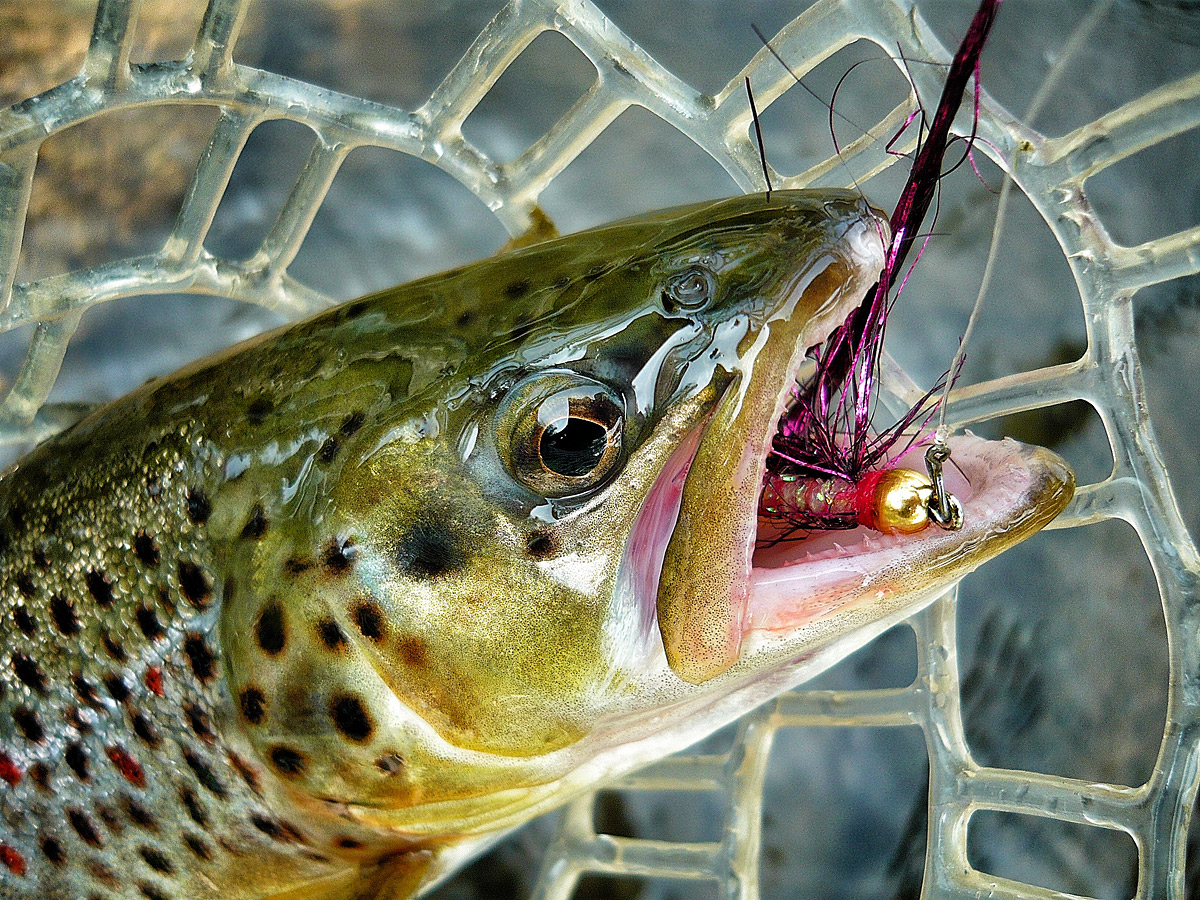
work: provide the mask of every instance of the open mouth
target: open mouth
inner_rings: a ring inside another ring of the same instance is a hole
[[[774,654],[808,650],[849,631],[911,613],[986,560],[1040,529],[1060,512],[1073,494],[1073,476],[1067,464],[1051,452],[1010,441],[991,442],[968,436],[951,441],[953,465],[946,468],[947,487],[964,505],[964,528],[949,532],[933,524],[908,535],[890,535],[862,528],[811,533],[798,539],[775,542],[777,523],[758,516],[767,458],[806,347],[824,338],[834,325],[791,317],[767,337],[753,369],[736,378],[710,418],[682,443],[660,474],[631,536],[631,546],[641,546],[638,597],[655,598],[654,610],[669,665],[682,680],[698,684],[745,665],[767,644]],[[853,308],[878,271],[882,237],[866,218],[841,262],[810,277],[802,289],[807,309]],[[923,446],[916,446],[888,464],[924,471]]]
[[[914,534],[885,534],[862,526],[846,530],[819,531],[778,541],[777,522],[759,517],[755,523],[756,542],[743,584],[729,593],[740,601],[731,611],[738,637],[738,661],[746,662],[764,648],[804,651],[858,628],[911,614],[982,563],[1040,530],[1061,512],[1073,495],[1074,479],[1070,467],[1053,452],[1010,440],[990,441],[967,434],[950,440],[953,464],[945,469],[946,488],[958,498],[965,512],[961,530],[947,531],[932,523]],[[702,437],[702,426],[683,442],[661,472],[631,536],[630,552],[639,560],[637,594],[652,603],[657,593],[666,549],[681,506],[687,474]],[[887,465],[923,470],[925,443],[918,443]]]
[[[990,441],[967,435],[950,440],[953,464],[946,469],[946,486],[964,506],[963,528],[948,532],[932,523],[914,534],[884,534],[862,526],[851,530],[816,532],[795,540],[762,543],[755,549],[743,619],[743,630],[780,633],[819,628],[822,621],[840,610],[870,605],[862,614],[875,619],[935,595],[978,565],[1043,527],[1061,511],[1073,493],[1073,474],[1065,462],[1049,451],[1010,440]],[[889,465],[924,470],[922,443],[892,461]],[[771,523],[759,522],[765,530]]]

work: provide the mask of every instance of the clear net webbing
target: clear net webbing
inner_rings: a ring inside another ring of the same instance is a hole
[[[14,332],[22,347],[0,402],[0,444],[23,446],[63,428],[80,414],[80,404],[51,396],[74,336],[93,308],[120,298],[198,294],[229,298],[296,318],[343,298],[293,267],[344,163],[362,148],[384,148],[436,167],[470,190],[514,237],[536,225],[540,200],[561,172],[596,162],[585,152],[628,110],[642,109],[710,155],[743,191],[764,187],[742,79],[749,77],[766,122],[775,104],[799,94],[795,81],[851,46],[874,45],[904,89],[883,113],[853,112],[837,124],[841,155],[830,156],[829,123],[818,118],[812,132],[827,159],[803,159],[795,174],[771,172],[775,187],[858,184],[885,206],[898,157],[883,148],[918,104],[936,99],[948,52],[911,0],[822,0],[767,37],[791,72],[761,45],[723,88],[705,92],[674,75],[587,0],[514,0],[493,17],[432,92],[407,108],[361,98],[272,70],[267,52],[246,65],[237,49],[250,13],[248,0],[210,0],[183,52],[166,60],[137,58],[140,29],[158,21],[136,0],[100,0],[79,74],[0,111],[0,332]],[[1166,649],[1157,715],[1164,731],[1145,781],[1132,785],[984,765],[973,752],[964,716],[956,595],[950,594],[913,618],[916,675],[907,686],[835,687],[790,693],[745,717],[727,747],[665,760],[613,787],[623,795],[706,794],[715,825],[702,841],[604,833],[595,795],[578,799],[559,817],[531,893],[540,900],[573,897],[581,879],[598,874],[648,879],[659,895],[756,899],[764,869],[764,815],[774,747],[788,734],[812,727],[920,729],[929,761],[923,897],[1047,898],[1064,894],[976,868],[989,855],[968,849],[975,818],[1002,812],[1131,836],[1135,854],[1125,885],[1139,897],[1183,897],[1187,830],[1197,782],[1200,663],[1196,551],[1181,516],[1151,424],[1134,326],[1143,296],[1200,272],[1200,227],[1174,227],[1141,243],[1121,244],[1088,189],[1115,164],[1186,135],[1200,123],[1200,71],[1171,79],[1048,138],[985,94],[978,122],[979,150],[1011,176],[1051,238],[1068,290],[1031,301],[1083,322],[1073,351],[993,367],[955,392],[948,414],[953,426],[1014,417],[1033,409],[1091,406],[1114,461],[1088,476],[1056,529],[1091,529],[1115,519],[1131,525],[1143,549],[1141,583],[1157,584]],[[149,108],[205,111],[204,131],[172,224],[133,254],[97,259],[81,254],[49,268],[23,257],[25,238],[54,218],[70,220],[71,205],[38,206],[35,173],[48,165],[44,147],[87,120],[98,126]],[[591,63],[590,84],[527,145],[505,154],[468,138],[464,123],[523,52],[545,32],[558,32]],[[283,119],[310,129],[311,148],[289,158],[273,224],[235,253],[209,235],[245,148],[259,127]],[[1097,866],[1085,836],[1061,870]],[[952,324],[924,326],[953,342],[971,297],[963,296]],[[889,363],[891,387],[901,399],[910,383],[897,363]],[[1193,169],[1172,174],[1192,205],[1196,181]],[[1075,35],[1093,45],[1105,38],[1081,15]],[[888,857],[893,850],[866,842],[852,853]],[[918,384],[947,364],[941,356],[913,376]],[[1157,608],[1153,595],[1120,595],[1121,600]],[[75,18],[89,16],[92,4],[63,4]],[[1000,185],[996,167],[982,161],[984,180]],[[722,17],[730,29],[748,26],[733,12]],[[937,229],[951,234],[961,224],[943,217]],[[1025,603],[1025,586],[1012,584],[1011,598]],[[1098,709],[1090,727],[1103,728],[1107,711]],[[1021,323],[1033,344],[1037,318]],[[353,16],[354,2],[326,6]],[[893,149],[912,148],[911,131]],[[253,13],[272,17],[271,3]]]

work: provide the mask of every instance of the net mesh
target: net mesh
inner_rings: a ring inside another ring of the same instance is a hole
[[[179,292],[219,295],[300,318],[333,300],[289,271],[339,169],[353,149],[370,146],[400,151],[438,167],[470,189],[515,237],[536,226],[542,191],[627,109],[641,107],[690,138],[747,191],[764,187],[742,80],[749,77],[760,110],[767,110],[811,70],[854,41],[871,41],[894,59],[948,61],[949,55],[912,3],[904,0],[821,0],[769,40],[790,73],[763,47],[722,90],[706,95],[671,73],[585,0],[514,0],[496,15],[427,100],[411,110],[376,103],[234,61],[233,50],[248,11],[246,0],[210,0],[189,53],[175,62],[130,65],[140,5],[136,0],[101,0],[79,76],[0,113],[0,332],[27,328],[31,334],[23,361],[0,401],[0,444],[25,444],[57,432],[80,414],[77,405],[46,403],[84,311],[117,298]],[[1112,784],[979,765],[964,738],[954,592],[910,620],[917,639],[917,676],[908,687],[866,690],[795,691],[744,717],[728,752],[668,758],[616,785],[623,791],[711,792],[723,814],[720,839],[703,843],[597,834],[594,795],[579,798],[560,819],[532,893],[539,900],[566,900],[588,873],[710,881],[721,898],[758,898],[764,789],[772,745],[782,730],[806,726],[920,726],[929,759],[929,822],[922,896],[1048,898],[1064,894],[976,871],[967,855],[968,822],[979,810],[1024,814],[1126,832],[1137,846],[1136,897],[1183,897],[1186,836],[1197,783],[1200,664],[1197,589],[1200,562],[1177,507],[1147,414],[1131,300],[1143,288],[1200,272],[1200,227],[1190,228],[1129,247],[1115,241],[1089,201],[1088,182],[1119,161],[1200,125],[1199,72],[1165,85],[1058,137],[1044,137],[984,95],[978,121],[980,148],[1007,172],[1048,225],[1072,273],[1085,316],[1086,350],[1074,361],[991,379],[955,392],[948,419],[955,426],[1081,399],[1097,410],[1115,458],[1112,473],[1082,487],[1054,528],[1075,528],[1108,519],[1125,520],[1139,536],[1159,587],[1168,640],[1170,686],[1162,741],[1152,775],[1141,785]],[[172,229],[155,251],[45,277],[18,280],[18,264],[39,150],[47,139],[89,118],[161,104],[215,108],[217,118]],[[565,36],[596,68],[592,86],[528,148],[504,164],[464,137],[463,124],[522,51],[547,30]],[[212,252],[206,241],[242,149],[257,126],[279,118],[303,124],[316,136],[274,223],[252,252],[235,260]],[[883,149],[918,103],[939,93],[941,67],[896,64],[914,92],[840,148],[841,153],[788,177],[772,170],[775,187],[864,184],[898,160]],[[913,396],[898,365],[887,363],[896,406]]]

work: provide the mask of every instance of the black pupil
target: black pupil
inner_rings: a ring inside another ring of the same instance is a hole
[[[579,417],[571,417],[550,424],[543,432],[540,443],[541,460],[547,469],[563,477],[580,477],[589,474],[601,460],[608,443],[608,431],[599,423]]]

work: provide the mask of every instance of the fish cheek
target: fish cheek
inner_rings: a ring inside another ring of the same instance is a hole
[[[596,599],[568,589],[546,577],[527,548],[527,538],[450,458],[414,467],[414,456],[397,453],[389,462],[381,460],[356,484],[356,496],[375,498],[361,519],[365,568],[375,573],[375,594],[387,635],[364,648],[399,701],[422,717],[447,742],[460,748],[525,757],[540,755],[576,741],[583,733],[581,708],[599,663],[601,606]]]

